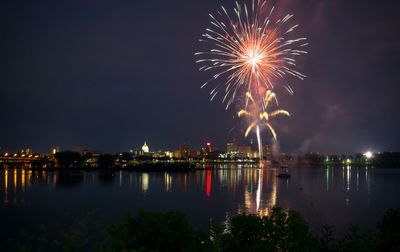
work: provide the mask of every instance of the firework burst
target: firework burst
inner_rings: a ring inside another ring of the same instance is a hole
[[[195,62],[201,64],[200,71],[215,71],[214,75],[202,87],[213,81],[219,81],[210,93],[212,100],[219,92],[223,91],[223,102],[227,102],[226,109],[233,103],[238,94],[250,93],[254,96],[264,97],[265,90],[272,90],[276,82],[288,75],[301,79],[306,76],[296,70],[296,56],[307,53],[301,48],[307,45],[306,38],[289,39],[288,34],[295,30],[298,25],[288,25],[293,16],[289,14],[280,19],[274,19],[274,7],[268,9],[265,0],[253,1],[249,9],[246,4],[242,5],[237,3],[233,13],[228,13],[224,7],[214,15],[210,14],[211,22],[211,28],[207,28],[200,41],[207,43],[212,46],[211,50],[194,53],[200,58]],[[292,95],[293,89],[288,85],[283,85]],[[246,106],[250,100],[246,96]]]
[[[299,25],[290,25],[293,15],[288,14],[280,18],[275,17],[274,7],[268,8],[265,0],[253,0],[250,7],[236,3],[233,13],[229,13],[224,7],[214,15],[210,14],[211,25],[202,36],[200,41],[209,44],[210,50],[194,53],[199,59],[195,62],[200,64],[200,71],[213,72],[213,76],[203,84],[202,88],[213,81],[215,84],[210,93],[212,101],[219,92],[223,94],[222,102],[226,102],[226,110],[234,102],[243,109],[238,112],[238,116],[250,119],[245,135],[246,137],[253,129],[257,137],[260,161],[262,159],[261,131],[267,129],[276,141],[277,133],[270,123],[271,118],[280,115],[291,116],[287,110],[277,110],[269,112],[268,107],[273,100],[278,106],[278,101],[274,92],[275,86],[288,76],[303,80],[306,76],[296,70],[296,57],[308,53],[302,48],[308,44],[306,38],[300,38],[292,39],[290,35]],[[280,84],[292,95],[294,90],[287,84]]]
[[[259,153],[259,158],[262,159],[262,142],[260,134],[260,131],[264,128],[268,129],[276,141],[277,135],[275,130],[270,123],[270,119],[276,116],[281,115],[290,116],[290,113],[288,111],[280,109],[268,112],[268,108],[273,100],[277,103],[276,97],[275,93],[274,93],[269,90],[265,91],[265,97],[263,98],[261,106],[253,99],[252,95],[247,91],[246,95],[251,102],[251,104],[247,107],[250,109],[243,109],[238,112],[238,117],[246,117],[250,119],[250,122],[245,133],[246,138],[253,128],[255,129],[258,143]]]

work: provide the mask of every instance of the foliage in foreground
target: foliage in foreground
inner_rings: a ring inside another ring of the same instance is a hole
[[[162,213],[143,210],[139,210],[136,215],[129,214],[121,221],[104,230],[104,223],[95,215],[91,214],[82,219],[78,220],[69,228],[65,229],[60,226],[60,234],[48,231],[46,226],[41,226],[39,230],[33,234],[26,234],[17,241],[10,241],[14,244],[19,244],[19,251],[178,251],[301,251],[400,251],[400,209],[392,209],[387,212],[374,231],[366,232],[361,232],[356,226],[352,226],[346,235],[340,239],[335,239],[334,228],[330,226],[323,226],[319,233],[315,234],[310,231],[307,223],[300,214],[294,211],[285,211],[275,206],[268,217],[259,217],[255,215],[237,215],[230,218],[223,223],[211,223],[207,231],[195,230],[182,213],[173,211]]]
[[[400,251],[400,209],[392,209],[387,212],[382,221],[378,223],[376,231],[365,233],[360,232],[354,225],[343,239],[335,240],[333,227],[323,226],[321,234],[316,235],[311,232],[306,221],[295,211],[286,212],[276,206],[269,217],[260,217],[253,215],[238,215],[231,218],[223,224],[212,224],[207,232],[196,231],[180,212],[159,213],[140,210],[136,216],[129,215],[121,222],[113,225],[109,231],[112,243],[104,250],[115,251]]]

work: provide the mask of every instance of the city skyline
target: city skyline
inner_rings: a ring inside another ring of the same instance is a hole
[[[236,152],[241,153],[252,153],[251,155],[258,153],[258,146],[251,139],[246,143],[237,141],[237,139],[232,139],[231,141],[227,141],[223,146],[216,146],[210,141],[204,141],[199,145],[193,146],[189,145],[185,142],[171,148],[161,149],[154,148],[146,141],[142,142],[142,145],[138,146],[131,146],[130,148],[113,152],[108,152],[104,150],[90,148],[87,146],[77,145],[69,149],[54,145],[48,148],[44,151],[36,151],[29,146],[25,146],[14,149],[5,149],[0,147],[0,154],[9,156],[10,157],[14,154],[22,154],[26,153],[30,154],[53,155],[59,152],[63,152],[68,151],[80,153],[114,154],[117,155],[121,153],[137,153],[134,155],[139,155],[147,153],[154,154],[176,152],[185,153],[190,157],[190,152],[205,152],[232,153]],[[289,152],[282,150],[277,146],[273,145],[264,144],[262,148],[265,151],[275,152],[275,155],[287,154],[295,156],[299,156],[307,154],[332,155],[348,155],[361,154],[370,158],[374,153],[380,154],[381,153],[398,153],[398,151],[382,150],[376,150],[369,148],[360,151],[352,152],[326,152],[312,151],[303,153]]]

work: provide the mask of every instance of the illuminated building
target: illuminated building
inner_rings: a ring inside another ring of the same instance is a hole
[[[185,158],[189,157],[189,146],[186,144],[180,144],[180,146],[181,158]]]
[[[208,153],[212,152],[212,146],[211,142],[206,142],[205,148],[205,152]]]
[[[32,154],[32,149],[28,148],[24,149],[23,149],[19,152],[22,154],[26,154],[27,155]]]
[[[59,147],[53,147],[51,151],[51,154],[54,155],[61,150],[60,149]]]
[[[145,140],[143,147],[142,145],[142,150],[144,153],[148,153],[149,152],[149,148],[147,144],[146,145],[146,141]]]
[[[259,158],[259,152],[257,151],[251,151],[248,155],[248,157],[254,159]]]
[[[179,150],[177,150],[173,152],[173,157],[177,159],[181,159],[181,151]]]
[[[250,157],[251,155],[252,149],[251,151],[251,146],[239,146],[239,153],[243,154],[247,157]]]
[[[206,158],[210,160],[216,160],[223,156],[225,153],[221,151],[217,150],[213,150],[212,152],[207,153],[207,154]]]
[[[90,151],[87,149],[82,145],[79,145],[75,147],[75,151],[82,155],[85,154],[89,153]]]
[[[228,142],[227,145],[227,153],[231,153],[238,152],[238,146],[236,142]]]
[[[189,153],[189,157],[192,158],[202,158],[203,156],[203,154],[201,150],[190,150]]]
[[[273,152],[271,147],[267,145],[264,145],[263,148],[263,156],[265,160],[272,160],[273,158]]]
[[[161,151],[156,151],[158,152],[153,152],[151,156],[154,158],[161,158],[170,157],[165,153],[167,152]]]
[[[174,152],[172,151],[166,151],[164,152],[166,157],[173,158],[174,156]]]

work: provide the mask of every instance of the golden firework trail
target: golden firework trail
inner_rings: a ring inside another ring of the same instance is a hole
[[[255,128],[258,143],[259,155],[260,160],[262,160],[262,140],[260,134],[260,130],[265,127],[269,130],[275,141],[277,137],[277,135],[275,130],[270,123],[270,119],[276,116],[281,115],[290,116],[290,113],[288,111],[280,109],[268,112],[268,108],[271,103],[274,99],[277,105],[276,98],[276,94],[269,90],[265,91],[265,97],[263,98],[261,107],[257,103],[249,92],[246,93],[247,98],[251,101],[251,105],[247,107],[251,110],[243,109],[238,112],[238,117],[246,117],[250,119],[250,122],[245,133],[246,138],[251,131],[251,130]]]
[[[306,76],[296,70],[296,57],[308,53],[301,48],[307,45],[306,38],[289,39],[289,34],[296,29],[298,25],[289,25],[293,15],[289,13],[281,18],[275,18],[274,7],[268,8],[265,0],[253,0],[250,7],[236,3],[233,13],[228,13],[224,7],[214,15],[210,14],[211,24],[199,41],[212,45],[210,50],[194,53],[200,58],[195,62],[201,64],[200,71],[214,71],[212,78],[205,82],[202,87],[214,81],[219,83],[210,91],[211,101],[219,92],[224,91],[222,102],[227,102],[226,109],[235,101],[236,96],[246,93],[259,96],[261,100],[266,91],[274,89],[274,84],[287,75],[302,79]],[[288,85],[283,85],[289,93],[293,94],[292,88]],[[250,100],[246,96],[246,108]]]

